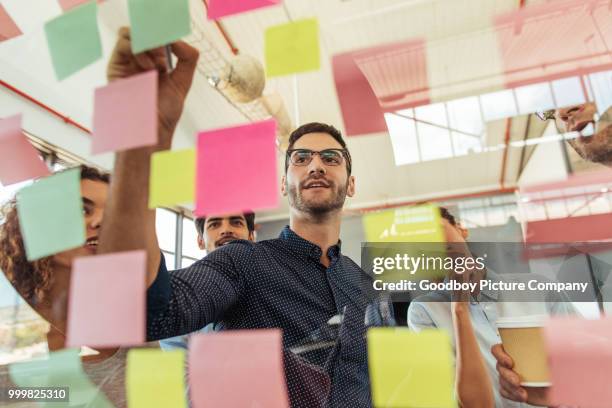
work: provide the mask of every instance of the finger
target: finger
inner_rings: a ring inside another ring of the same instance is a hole
[[[515,385],[505,380],[505,379],[501,377],[499,378],[500,392],[503,391],[502,394],[505,394],[509,396],[508,398],[515,401],[526,402],[528,397],[527,393],[525,389],[519,386],[515,386]]]
[[[491,348],[491,352],[495,358],[498,362],[500,364],[505,367],[510,368],[512,368],[514,365],[512,358],[507,354],[503,348],[502,344],[496,344]]]
[[[520,387],[520,378],[517,373],[513,371],[498,364],[496,368],[499,374],[500,382],[502,379],[505,381],[511,386],[516,388]]]
[[[507,399],[518,402],[526,402],[527,400],[527,394],[525,390],[521,389],[524,393],[525,394],[518,392],[520,393],[513,392],[502,387],[500,387],[500,392],[501,396]]]
[[[199,57],[199,53],[197,49],[184,42],[180,41],[172,44],[171,47],[173,53],[179,58],[175,68],[171,74],[171,78],[177,85],[181,86],[183,91],[187,92],[191,85]]]
[[[156,64],[154,60],[146,53],[135,54],[134,59],[139,68],[144,71],[156,69]]]
[[[167,57],[165,47],[161,48],[157,48],[147,51],[146,53],[149,57],[154,63],[157,70],[161,73],[165,73],[168,68]]]

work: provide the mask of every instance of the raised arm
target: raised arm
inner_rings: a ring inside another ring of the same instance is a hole
[[[451,307],[453,316],[453,324],[455,333],[456,345],[456,386],[458,398],[461,406],[468,408],[491,408],[495,405],[494,401],[492,383],[486,368],[483,356],[480,351],[470,318],[469,307],[465,302],[453,302]]]
[[[125,78],[153,69],[159,71],[158,94],[158,145],[124,151],[117,154],[111,184],[110,197],[106,207],[100,240],[99,253],[107,253],[130,250],[143,249],[147,250],[147,286],[151,285],[155,279],[160,265],[160,252],[155,230],[155,210],[148,209],[149,169],[151,155],[156,151],[170,149],[173,134],[183,109],[184,102],[191,85],[199,54],[196,49],[183,42],[172,43],[172,52],[179,58],[176,67],[170,74],[166,69],[166,56],[163,47],[136,55],[132,54],[130,33],[128,28],[120,28],[118,39],[107,68],[107,76],[109,81]],[[134,99],[135,104],[140,102]]]

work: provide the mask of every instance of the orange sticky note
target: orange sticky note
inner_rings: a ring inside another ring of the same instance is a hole
[[[282,332],[277,329],[267,329],[265,330],[239,330],[208,334],[199,334],[191,337],[189,345],[190,352],[188,361],[190,390],[193,406],[197,408],[248,407],[287,408],[289,404],[282,361]]]
[[[146,251],[139,250],[112,254],[77,258],[73,263],[69,301],[69,310],[67,332],[67,347],[87,345],[93,347],[122,346],[142,344],[145,340],[146,304]]]

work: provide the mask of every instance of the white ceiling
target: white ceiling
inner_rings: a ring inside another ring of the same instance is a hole
[[[519,0],[285,0],[283,4],[223,19],[222,23],[232,41],[241,53],[250,54],[263,62],[263,32],[267,27],[306,17],[317,17],[320,25],[321,67],[319,71],[268,80],[264,94],[276,91],[282,96],[293,123],[327,122],[343,130],[343,122],[336,95],[331,67],[331,56],[341,52],[419,37],[444,45],[434,52],[442,53],[465,39],[488,41],[486,36],[477,34],[490,32],[492,15],[518,9]],[[357,196],[348,202],[348,208],[362,208],[393,203],[497,189],[501,187],[500,180],[503,149],[454,158],[395,167],[393,149],[387,132],[347,138],[354,161],[354,173],[357,179]],[[31,20],[29,30],[21,37],[0,43],[0,78],[89,128],[91,123],[93,89],[105,84],[104,67],[113,45],[118,27],[128,24],[126,0],[107,0],[100,5],[99,20],[105,58],[59,84],[55,79],[40,23],[50,16],[36,14],[44,8],[31,7],[33,2],[49,2],[53,0],[28,0]],[[193,146],[197,131],[244,123],[246,118],[210,86],[202,73],[197,73],[173,147],[178,148]],[[66,127],[43,126],[26,115],[24,127],[34,135],[80,155],[86,159],[107,167],[112,166],[112,157],[108,155],[93,157],[87,153],[88,137],[81,132],[67,139]],[[202,0],[190,0],[195,31],[187,40],[204,50],[212,44],[223,58],[232,54],[215,25],[206,20]],[[499,60],[474,46],[468,54],[454,56],[462,61],[461,70],[452,74],[454,79],[475,70],[498,70]],[[0,90],[0,117],[24,110],[23,100],[5,90]],[[505,185],[514,186],[516,179],[521,149],[509,148]],[[506,121],[502,120],[488,124],[488,142],[503,143]],[[526,119],[518,118],[511,127],[511,140],[522,140]],[[261,215],[260,219],[283,217],[287,215],[286,201],[281,199],[282,207]],[[469,94],[469,89],[461,89],[458,94]],[[16,0],[0,0],[3,5]]]

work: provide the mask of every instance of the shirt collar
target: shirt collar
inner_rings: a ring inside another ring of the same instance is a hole
[[[292,231],[288,225],[283,228],[278,238],[289,244],[289,248],[298,255],[302,255],[317,261],[320,261],[322,253],[321,248],[315,244],[301,237],[293,231]],[[331,260],[339,256],[341,251],[341,241],[339,240],[337,244],[329,248],[327,255]]]

